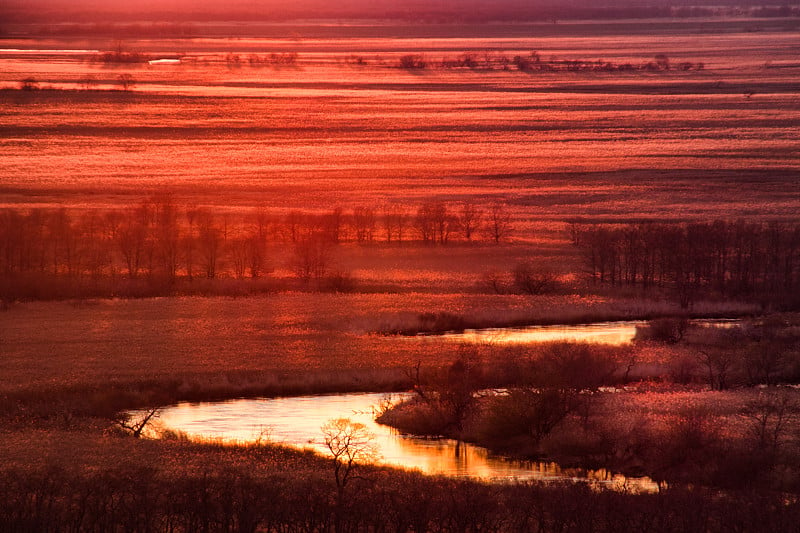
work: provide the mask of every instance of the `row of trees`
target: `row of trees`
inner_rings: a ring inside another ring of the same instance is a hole
[[[694,63],[685,61],[673,65],[665,54],[657,54],[652,60],[639,63],[617,63],[601,60],[570,60],[553,57],[544,60],[538,52],[534,51],[527,55],[516,55],[512,57],[501,54],[483,53],[485,54],[465,53],[453,58],[444,58],[440,61],[432,61],[419,54],[407,54],[400,56],[397,64],[400,68],[409,70],[428,69],[465,69],[485,71],[516,69],[525,72],[583,72],[587,71],[618,72],[645,71],[653,72],[675,70],[701,70],[705,67],[703,62]],[[354,62],[359,65],[367,64],[361,59]]]
[[[414,240],[430,245],[445,245],[456,239],[469,242],[481,237],[497,244],[508,238],[512,229],[511,218],[504,205],[496,203],[484,207],[470,202],[454,205],[438,202],[426,202],[414,211],[408,207],[389,205],[379,210],[358,206],[348,213],[339,207],[323,214],[293,211],[281,216],[260,208],[247,212],[225,212],[193,206],[179,206],[170,195],[151,197],[130,209],[73,211],[34,209],[25,211],[6,209],[0,210],[0,274],[7,276],[28,272],[70,277],[122,276],[132,279],[157,276],[172,280],[179,276],[215,278],[222,273],[238,278],[259,278],[268,271],[267,248],[270,243],[293,247],[294,257],[291,267],[300,278],[319,277],[327,254],[332,246],[348,241],[366,244],[378,242],[401,243]]]
[[[655,287],[676,289],[682,307],[688,307],[696,295],[704,291],[726,296],[784,296],[796,293],[800,284],[800,224],[779,222],[762,223],[758,222],[716,220],[712,222],[675,224],[669,223],[640,223],[624,225],[571,223],[572,240],[582,251],[593,284],[609,284],[613,286],[639,286],[647,290]]]

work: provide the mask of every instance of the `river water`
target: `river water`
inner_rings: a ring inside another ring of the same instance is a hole
[[[620,345],[627,344],[633,341],[636,335],[637,327],[643,327],[649,325],[647,320],[632,320],[570,325],[556,325],[530,326],[518,328],[493,328],[469,330],[457,333],[446,333],[439,335],[423,335],[415,338],[438,338],[449,341],[475,343],[515,343],[519,344],[541,342],[581,342],[599,344]],[[690,321],[690,325],[704,327],[730,327],[742,321],[735,319],[699,319]]]
[[[354,393],[348,394],[302,396],[267,399],[245,399],[204,403],[184,403],[164,409],[158,421],[163,427],[184,432],[192,438],[218,439],[223,441],[245,443],[260,440],[313,450],[323,455],[327,454],[321,429],[324,424],[332,419],[345,418],[364,424],[373,435],[381,463],[408,469],[417,469],[425,473],[477,478],[495,481],[534,480],[582,480],[601,487],[639,491],[656,491],[658,486],[648,478],[627,478],[604,471],[566,470],[553,463],[514,461],[491,455],[481,447],[463,444],[457,447],[455,440],[420,438],[400,434],[392,428],[376,423],[374,411],[388,399],[394,402],[404,399],[408,394],[395,394],[390,398],[381,393]]]
[[[515,461],[491,455],[483,448],[446,439],[423,438],[400,434],[395,429],[375,423],[375,411],[388,402],[396,402],[408,397],[408,394],[395,394],[391,398],[381,393],[353,393],[347,394],[301,396],[266,399],[244,399],[204,403],[183,403],[165,408],[158,421],[163,427],[184,432],[193,438],[249,443],[259,440],[311,449],[324,455],[328,453],[323,440],[322,425],[333,419],[346,418],[365,425],[372,434],[382,463],[408,469],[417,469],[428,474],[471,477],[497,481],[526,480],[577,480],[612,489],[650,492],[658,490],[657,484],[648,478],[631,478],[601,470],[595,471],[564,469],[553,463]],[[622,345],[633,341],[637,327],[646,325],[647,321],[622,321],[568,326],[534,326],[522,328],[499,328],[417,337],[445,342],[483,342],[520,343],[564,341]],[[693,320],[692,324],[698,326],[730,327],[740,321],[738,320]]]

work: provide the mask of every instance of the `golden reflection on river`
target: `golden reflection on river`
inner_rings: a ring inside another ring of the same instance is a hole
[[[552,325],[530,326],[518,328],[501,328],[469,329],[462,332],[445,333],[440,335],[421,335],[416,338],[434,338],[458,342],[498,344],[519,344],[549,342],[574,342],[613,345],[619,346],[632,343],[637,334],[637,328],[645,327],[650,323],[645,320],[633,320],[570,325]],[[693,325],[703,327],[731,327],[741,322],[735,319],[698,319],[689,321]]]
[[[586,324],[572,326],[566,325],[540,326],[533,326],[521,328],[501,328],[474,330],[467,330],[462,333],[455,333],[442,335],[445,339],[457,341],[479,343],[520,343],[543,342],[556,342],[560,341],[593,343],[615,345],[629,344],[635,338],[637,326],[645,326],[647,321],[629,321],[627,322],[617,322]]]
[[[629,479],[603,471],[564,470],[554,463],[533,463],[512,461],[492,456],[482,448],[445,439],[427,439],[398,434],[395,430],[374,422],[374,408],[384,400],[386,395],[378,393],[361,393],[357,394],[323,395],[265,399],[244,399],[213,403],[192,404],[184,403],[164,409],[160,417],[162,427],[184,432],[193,438],[217,439],[229,442],[253,442],[260,438],[276,443],[314,450],[324,455],[327,451],[322,440],[321,426],[331,419],[344,418],[364,424],[374,435],[382,463],[409,469],[417,469],[425,473],[472,477],[496,481],[573,479],[586,481],[600,487],[646,492],[657,491],[657,485],[649,479]],[[392,397],[393,402],[403,398],[408,394],[397,394]]]

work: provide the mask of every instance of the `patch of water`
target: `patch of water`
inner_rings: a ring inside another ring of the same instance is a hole
[[[264,399],[245,399],[204,403],[183,403],[164,409],[158,421],[163,427],[184,432],[192,438],[217,439],[229,442],[250,443],[260,439],[296,447],[311,449],[323,455],[328,453],[324,443],[321,427],[331,419],[346,418],[365,425],[373,435],[381,463],[402,468],[419,470],[424,473],[477,478],[495,481],[530,480],[548,481],[559,480],[577,480],[591,483],[599,487],[646,492],[657,491],[657,484],[648,478],[629,478],[602,470],[592,471],[563,469],[554,463],[514,461],[491,455],[483,448],[446,439],[421,438],[400,434],[394,429],[374,422],[375,409],[386,401],[386,395],[381,393],[358,393],[354,394],[321,395]],[[396,394],[390,400],[397,401],[407,398],[409,394]]]
[[[530,326],[518,328],[492,328],[467,330],[457,333],[446,333],[439,335],[423,335],[415,338],[438,338],[449,341],[472,343],[491,343],[518,344],[548,342],[577,342],[614,345],[622,345],[631,343],[635,339],[637,327],[643,327],[649,323],[645,320],[636,320],[632,321],[618,321],[571,325],[558,325]],[[691,325],[698,326],[730,327],[741,322],[734,319],[704,319],[691,321]]]

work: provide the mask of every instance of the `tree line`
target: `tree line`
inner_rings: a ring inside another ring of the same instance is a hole
[[[495,54],[488,52],[481,54],[467,52],[455,57],[446,57],[439,61],[430,61],[420,54],[407,54],[400,56],[397,65],[400,68],[408,70],[427,69],[465,69],[482,71],[505,70],[515,69],[524,72],[625,72],[640,71],[659,72],[673,70],[687,71],[692,70],[702,70],[706,67],[703,62],[694,63],[686,61],[672,64],[666,54],[657,54],[652,60],[641,63],[616,63],[602,60],[562,59],[555,57],[544,59],[539,52],[534,51],[527,55],[517,55],[510,57],[500,53]],[[364,65],[367,61],[357,55],[354,64]]]
[[[664,288],[675,290],[682,307],[687,308],[700,293],[729,297],[747,297],[795,305],[800,284],[800,224],[785,222],[760,222],[715,220],[710,222],[677,223],[587,224],[572,220],[570,226],[573,243],[580,249],[592,284],[637,287],[647,290]]]
[[[226,277],[260,278],[269,271],[268,246],[290,247],[293,253],[292,270],[300,279],[320,276],[324,271],[325,256],[331,247],[346,242],[365,244],[377,243],[446,245],[456,240],[467,242],[481,240],[499,243],[507,240],[513,228],[511,217],[504,204],[496,203],[484,206],[469,202],[457,204],[434,201],[425,202],[415,209],[407,206],[387,205],[382,208],[356,207],[347,212],[339,206],[321,214],[296,210],[281,215],[259,207],[248,211],[225,211],[204,207],[179,205],[170,194],[149,198],[130,208],[106,210],[31,209],[21,210],[8,208],[0,210],[0,275],[7,277],[29,273],[71,278],[91,278],[116,277],[132,279],[159,277],[166,280]]]

